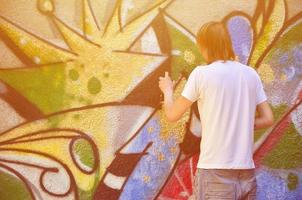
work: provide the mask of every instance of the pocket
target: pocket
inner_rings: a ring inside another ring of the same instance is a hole
[[[227,183],[211,182],[206,182],[205,187],[205,199],[208,200],[230,200],[235,199],[235,194],[236,196],[235,189],[235,184],[233,183],[225,184]]]

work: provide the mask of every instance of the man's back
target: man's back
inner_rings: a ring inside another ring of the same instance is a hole
[[[257,104],[267,100],[259,77],[254,69],[235,61],[216,61],[209,65],[196,67],[192,72],[184,89],[182,95],[192,100],[198,100],[198,108],[200,115],[202,130],[201,151],[197,167],[200,168],[208,168],[246,169],[255,167],[252,157],[253,144],[254,118]],[[189,84],[197,84],[193,87]]]

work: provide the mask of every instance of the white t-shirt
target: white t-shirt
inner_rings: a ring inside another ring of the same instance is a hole
[[[221,169],[244,169],[255,168],[253,159],[254,127],[254,121],[256,109],[256,105],[263,102],[267,99],[261,80],[256,70],[251,67],[235,61],[228,61],[224,62],[220,60],[204,66],[197,66],[191,73],[187,81],[181,94],[186,98],[193,102],[197,101],[201,124],[202,131],[201,133],[200,154],[197,166],[199,168],[204,168],[208,169],[212,168]]]

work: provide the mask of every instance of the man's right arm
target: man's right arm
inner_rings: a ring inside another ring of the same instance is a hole
[[[273,113],[270,107],[270,106],[267,101],[265,101],[257,105],[256,110],[258,114],[255,119],[254,127],[255,131],[257,129],[267,128],[274,124],[274,118]]]

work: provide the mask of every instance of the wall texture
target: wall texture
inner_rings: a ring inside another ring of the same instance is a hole
[[[270,103],[273,108],[276,121],[272,128],[255,132],[254,158],[257,165],[258,199],[302,199],[302,4],[300,0],[216,1],[204,0],[62,0],[0,0],[0,190],[0,200],[50,199],[149,200],[191,199],[192,184],[197,162],[201,128],[196,104],[176,123],[167,122],[162,111],[158,77],[168,70],[177,83],[174,97],[179,96],[189,74],[195,66],[204,63],[195,45],[195,33],[202,24],[212,20],[223,21],[229,29],[238,60],[256,68],[262,79]]]

